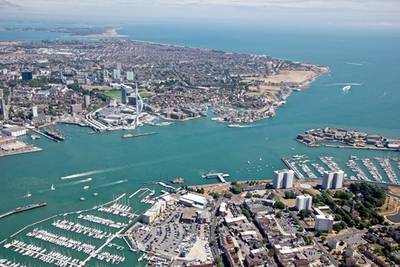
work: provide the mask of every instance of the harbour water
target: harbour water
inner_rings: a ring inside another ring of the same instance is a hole
[[[207,118],[175,123],[164,127],[144,126],[137,133],[156,131],[157,135],[128,139],[121,138],[122,132],[89,134],[91,129],[64,125],[58,127],[66,138],[65,142],[57,143],[41,138],[32,142],[42,148],[42,152],[0,158],[0,213],[31,203],[45,201],[49,204],[43,208],[22,213],[0,220],[0,240],[26,225],[49,216],[63,212],[83,209],[107,201],[120,194],[134,191],[144,185],[161,180],[166,181],[179,176],[184,177],[186,183],[192,184],[210,182],[201,178],[202,174],[212,171],[230,173],[228,180],[249,179],[267,179],[272,177],[273,170],[286,167],[280,158],[305,153],[311,160],[323,156],[332,156],[343,168],[351,155],[361,157],[400,157],[399,152],[390,152],[327,148],[308,148],[294,140],[297,135],[308,129],[329,126],[356,129],[391,137],[400,137],[400,92],[398,82],[400,70],[400,35],[392,32],[314,31],[241,28],[224,26],[211,28],[201,26],[155,25],[128,25],[122,28],[121,33],[133,39],[251,53],[266,54],[289,59],[322,64],[330,67],[331,72],[315,81],[307,91],[292,94],[284,107],[279,109],[275,118],[258,122],[243,128],[229,128],[224,124],[216,123]],[[346,95],[342,91],[342,87],[352,83],[352,88]],[[0,33],[0,39],[11,39],[13,35]],[[29,191],[32,197],[24,197]],[[56,190],[50,190],[52,183]],[[86,191],[83,186],[90,186]],[[79,201],[82,196],[86,201]]]

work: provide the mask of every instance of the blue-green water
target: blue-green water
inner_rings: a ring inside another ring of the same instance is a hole
[[[20,214],[0,220],[0,239],[5,237],[28,223],[67,210],[79,209],[110,200],[112,196],[125,192],[132,192],[147,183],[182,176],[191,184],[207,182],[200,178],[202,173],[213,170],[231,173],[230,180],[271,178],[273,170],[285,167],[280,158],[296,154],[306,154],[313,158],[324,155],[334,156],[343,166],[349,155],[369,156],[400,156],[394,152],[379,152],[317,148],[307,148],[293,140],[297,134],[314,127],[331,126],[357,129],[393,137],[400,137],[400,88],[398,78],[400,71],[400,33],[396,32],[305,31],[239,28],[223,26],[219,27],[164,25],[128,25],[119,32],[133,39],[251,53],[266,54],[278,57],[326,65],[330,67],[331,72],[315,81],[307,91],[291,95],[283,108],[279,109],[275,118],[255,123],[252,128],[228,128],[224,125],[213,122],[208,118],[176,123],[170,126],[157,128],[145,127],[139,131],[157,130],[158,135],[132,139],[121,139],[122,132],[90,135],[90,129],[70,126],[60,126],[67,139],[64,143],[54,143],[43,138],[35,142],[45,150],[37,153],[0,158],[0,213],[18,206],[43,200],[49,203],[47,207]],[[62,176],[98,171],[94,173],[68,180],[60,180]],[[340,91],[344,83],[356,83],[346,96]],[[32,38],[30,35],[15,39],[31,39],[54,38],[47,35]],[[0,33],[0,39],[13,39],[13,34]],[[89,177],[93,178],[90,182],[73,184]],[[91,190],[85,193],[82,187],[87,184],[91,186]],[[22,198],[28,190],[33,194],[31,198]],[[52,183],[56,186],[56,191],[48,191]],[[99,192],[99,197],[90,196],[93,191]],[[87,197],[85,202],[78,201],[81,196]],[[117,183],[127,178],[128,183]]]

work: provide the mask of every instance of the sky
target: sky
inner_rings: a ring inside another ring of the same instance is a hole
[[[0,18],[1,22],[16,20],[60,21],[96,23],[100,24],[140,22],[149,23],[153,22],[174,21],[187,22],[194,21],[208,23],[216,22],[233,23],[248,23],[273,26],[285,25],[304,26],[316,26],[323,27],[327,26],[371,28],[400,28],[400,0],[0,0]]]

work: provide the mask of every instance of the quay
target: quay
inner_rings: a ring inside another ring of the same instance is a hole
[[[34,209],[42,207],[47,206],[47,203],[45,202],[40,202],[42,203],[32,204],[22,207],[18,207],[15,209],[8,212],[4,213],[0,215],[0,219],[1,219],[8,216],[18,213]]]

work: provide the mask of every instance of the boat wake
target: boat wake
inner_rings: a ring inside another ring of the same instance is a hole
[[[119,169],[117,168],[110,168],[108,169],[96,170],[92,171],[84,172],[70,175],[61,177],[62,180],[66,180],[71,179],[83,177],[95,174],[98,174],[113,171]]]
[[[364,64],[363,63],[353,62],[346,62],[344,63],[348,65],[359,66],[363,66]]]
[[[78,184],[85,183],[92,181],[92,178],[88,178],[86,179],[80,180],[69,183],[70,185],[74,185]]]
[[[335,86],[360,86],[363,84],[361,83],[332,83],[324,85],[330,87]]]
[[[258,124],[249,124],[251,125],[243,124],[230,124],[226,126],[229,128],[251,128],[259,126]]]
[[[124,180],[120,180],[104,184],[97,186],[97,188],[99,188],[111,186],[124,183],[126,183],[129,181],[126,179],[122,179]]]

